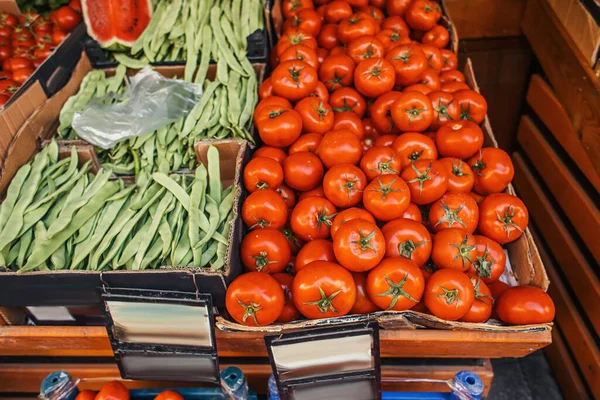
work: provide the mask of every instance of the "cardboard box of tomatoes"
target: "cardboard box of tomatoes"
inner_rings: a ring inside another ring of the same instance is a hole
[[[397,327],[528,332],[551,329],[555,306],[546,292],[549,282],[535,244],[527,227],[529,212],[510,184],[514,173],[510,157],[498,147],[487,117],[487,103],[479,92],[470,59],[462,73],[457,70],[457,56],[448,49],[451,34],[442,24],[441,4],[428,0],[286,0],[282,1],[283,33],[272,54],[272,74],[259,89],[261,100],[255,110],[254,121],[263,144],[244,168],[244,185],[250,193],[242,207],[242,218],[250,232],[243,238],[241,256],[247,271],[229,285],[226,302],[229,318],[217,317],[217,327],[226,330],[277,332],[305,327],[377,320],[384,327]]]

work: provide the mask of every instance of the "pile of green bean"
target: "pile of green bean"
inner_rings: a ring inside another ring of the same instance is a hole
[[[178,266],[209,267],[214,270],[223,269],[233,211],[235,189],[233,185],[223,190],[220,178],[218,150],[212,146],[208,149],[208,170],[201,164],[194,174],[182,174],[168,175],[168,171],[139,175],[135,184],[127,185],[121,180],[111,180],[112,171],[102,169],[96,174],[90,173],[90,161],[80,168],[77,153],[74,147],[70,157],[58,160],[58,144],[53,141],[40,152],[32,162],[22,167],[13,178],[0,209],[0,264],[18,272],[68,269],[73,270],[85,269],[98,271],[116,269],[141,270],[167,265]]]
[[[138,68],[152,62],[186,60],[186,78],[190,80],[200,58],[201,71],[206,69],[211,59],[226,61],[232,69],[243,75],[244,71],[240,63],[247,56],[247,37],[259,29],[264,29],[264,0],[158,0],[151,21],[143,33],[129,50],[129,55],[117,52],[113,54],[117,61],[131,68]],[[200,72],[198,77],[195,82],[201,82],[205,79]]]
[[[245,75],[240,74],[235,70],[230,70],[225,62],[218,62],[216,68],[216,76],[214,81],[204,80],[204,84],[202,97],[185,118],[150,133],[121,142],[109,150],[95,149],[103,166],[120,175],[138,175],[141,171],[152,172],[157,170],[159,165],[167,164],[172,172],[183,168],[194,169],[198,163],[193,149],[196,142],[203,139],[219,139],[232,137],[254,141],[250,133],[251,117],[257,101],[257,79],[256,74],[250,62],[245,58],[241,63]],[[94,70],[88,73],[81,83],[78,93],[68,99],[60,112],[58,134],[60,139],[76,139],[77,135],[71,126],[75,112],[83,110],[92,99],[104,98],[109,93],[123,94],[126,86],[126,68],[119,64],[113,77],[107,77],[104,70]],[[109,101],[115,96],[107,96]]]

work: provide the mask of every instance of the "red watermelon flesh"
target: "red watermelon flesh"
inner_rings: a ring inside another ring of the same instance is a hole
[[[89,35],[100,43],[101,47],[105,48],[124,47],[131,47],[146,28],[150,21],[152,14],[152,5],[150,0],[82,0],[82,10]]]

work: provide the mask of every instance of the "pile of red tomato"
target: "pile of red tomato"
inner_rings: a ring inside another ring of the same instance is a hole
[[[438,24],[442,15],[439,5],[431,0],[314,0],[284,0],[285,30],[274,50],[272,75],[259,87],[261,101],[255,109],[254,121],[263,144],[244,169],[244,185],[250,193],[242,205],[242,218],[250,232],[242,241],[241,260],[248,271],[230,284],[225,303],[232,318],[244,325],[267,325],[271,323],[369,313],[380,310],[416,310],[448,320],[486,322],[493,315],[508,324],[550,323],[555,315],[553,302],[543,290],[533,287],[510,288],[499,280],[505,270],[506,258],[502,245],[520,238],[528,224],[528,209],[518,197],[503,193],[515,174],[510,157],[501,149],[485,146],[481,125],[488,109],[484,97],[467,86],[464,75],[457,70],[457,56],[445,48],[450,40],[447,29]]]
[[[35,12],[26,12],[18,17],[5,12],[0,12],[0,61],[1,65],[0,78],[0,106],[3,106],[18,89],[50,55],[54,50],[79,23],[82,19],[81,14],[80,0],[74,0],[67,6],[63,6],[51,12],[48,17],[39,15]]]
[[[130,395],[129,391],[120,381],[114,381],[105,384],[99,392],[88,390],[80,391],[74,400],[130,400]],[[184,397],[174,390],[165,390],[157,395],[153,400],[184,400]]]

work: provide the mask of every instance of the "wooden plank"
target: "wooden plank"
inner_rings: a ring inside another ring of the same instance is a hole
[[[600,398],[600,352],[592,336],[588,330],[582,318],[579,314],[574,304],[553,265],[545,262],[546,271],[552,283],[549,287],[548,292],[554,301],[556,308],[556,321],[560,326],[565,338],[575,357],[578,365],[590,389],[596,398]],[[536,187],[541,190],[535,181],[520,157],[512,155],[515,163],[515,169],[519,176],[524,177],[532,188]],[[540,232],[545,232],[544,228],[540,226]]]
[[[483,358],[522,357],[551,344],[551,335],[549,331],[533,332],[494,332],[435,330],[380,330],[380,343],[382,357],[393,358]],[[112,356],[112,351],[104,327],[47,327],[14,326],[0,328],[0,356]],[[243,332],[229,332],[217,331],[217,344],[220,357],[267,357],[263,333]]]
[[[531,79],[526,97],[527,102],[548,129],[596,190],[600,191],[600,175],[595,169],[590,157],[582,146],[582,144],[573,128],[564,108],[559,102],[551,88],[541,76],[537,75],[533,75]]]
[[[567,400],[581,400],[590,399],[587,389],[570,353],[561,332],[560,326],[556,325],[552,333],[553,343],[543,350],[554,373],[554,376],[560,386],[563,396]],[[540,254],[546,266],[553,264],[548,252],[546,248],[539,239],[537,230],[531,229],[532,234],[536,240]]]
[[[517,135],[518,142],[534,165],[536,170],[541,176],[546,185],[565,213],[596,260],[600,263],[600,242],[597,236],[600,231],[600,211],[558,156],[529,117],[523,116],[521,121]]]
[[[518,36],[522,34],[520,24],[523,14],[525,6],[525,0],[446,0],[448,13],[456,27],[460,39],[474,39],[496,37]]]
[[[561,389],[562,395],[565,400],[582,400],[591,399],[573,361],[569,353],[565,342],[560,333],[560,327],[555,326],[552,333],[553,343],[544,350],[547,359],[554,373],[553,375]]]
[[[0,365],[0,392],[29,393],[38,391],[42,381],[49,373],[59,370],[65,370],[73,376],[82,380],[78,386],[80,390],[98,390],[105,384],[114,380],[122,381],[129,389],[149,388],[196,387],[202,386],[185,382],[137,381],[121,380],[117,364],[82,364],[46,363],[42,364],[8,363]],[[490,361],[486,360],[483,365],[479,366],[454,364],[455,365],[406,365],[382,366],[382,390],[389,391],[447,392],[451,389],[444,383],[428,382],[404,382],[403,379],[430,379],[445,380],[452,379],[457,372],[468,369],[478,374],[481,378],[485,387],[484,395],[488,394],[493,378],[493,371]],[[268,363],[261,364],[238,364],[246,376],[250,387],[259,393],[267,393],[267,381],[272,371]],[[224,368],[229,365],[225,364],[219,367]]]
[[[600,83],[585,59],[573,42],[549,5],[544,0],[529,0],[527,4],[521,26],[554,90],[557,98],[564,107],[571,123],[584,149],[588,154],[594,166],[596,172],[600,174]]]
[[[561,219],[557,216],[552,204],[548,201],[543,190],[526,166],[521,155],[514,152],[512,157],[515,167],[515,177],[513,183],[519,195],[528,207],[531,217],[535,222],[549,247],[550,251],[565,275],[569,284],[578,295],[580,302],[585,305],[584,309],[587,316],[597,333],[600,333],[600,282],[592,268],[582,254],[578,246],[573,239]]]

